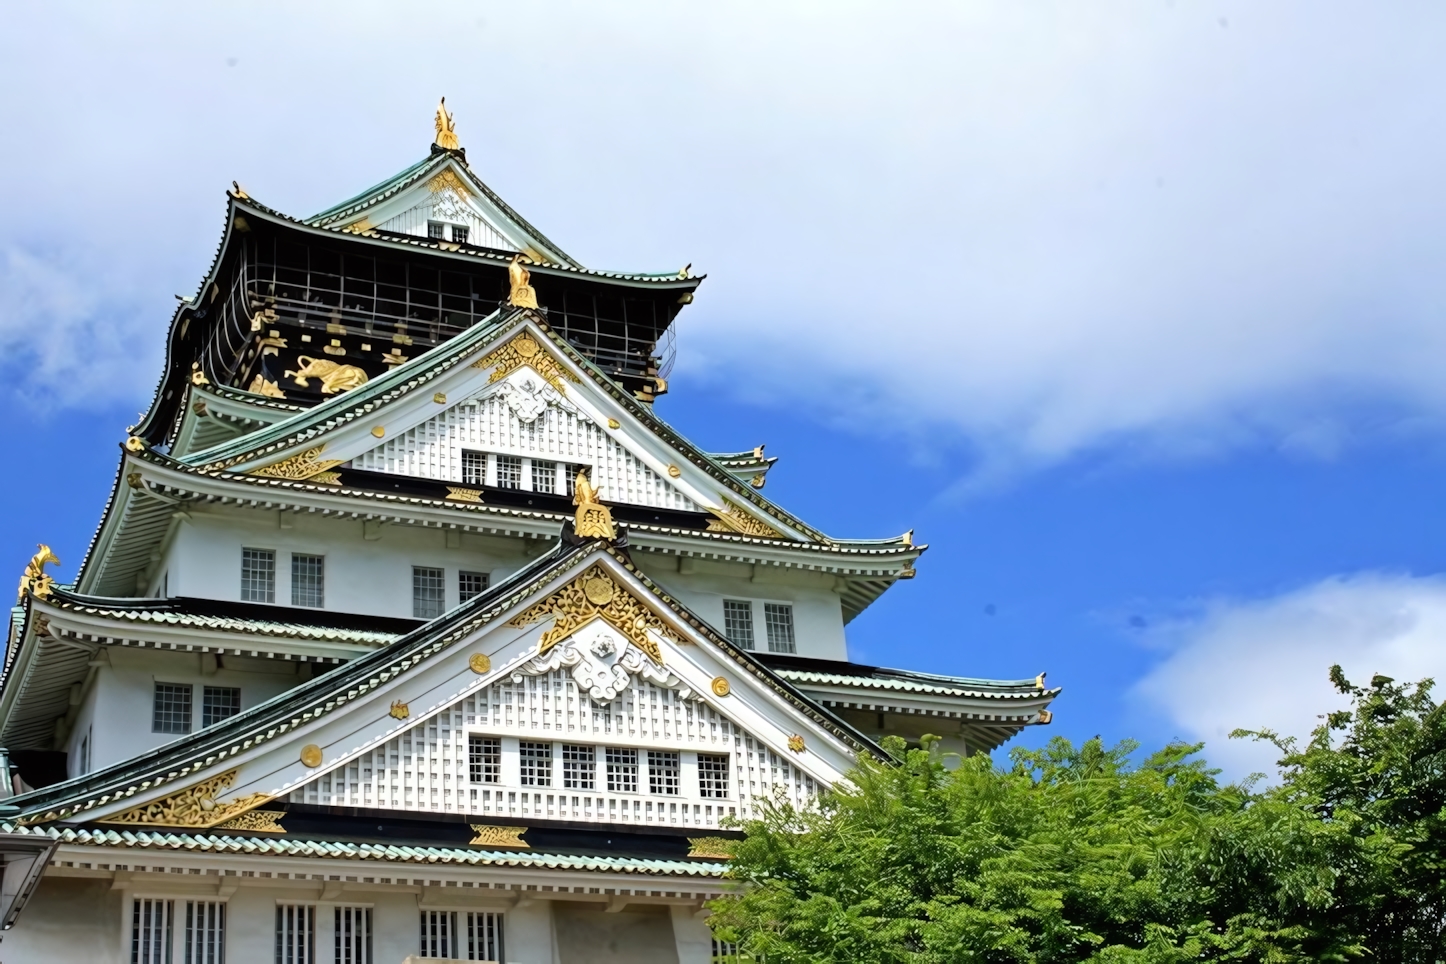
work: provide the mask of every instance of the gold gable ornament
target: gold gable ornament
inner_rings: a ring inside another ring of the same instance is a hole
[[[334,475],[330,470],[343,463],[341,459],[321,459],[317,457],[326,449],[324,443],[320,445],[266,466],[251,470],[250,474],[293,481],[303,481],[318,478],[323,474]],[[326,479],[330,483],[336,480]]]
[[[524,366],[529,367],[540,375],[544,380],[561,394],[566,394],[564,379],[577,383],[579,379],[560,364],[529,332],[524,330],[507,343],[498,347],[470,366],[482,370],[496,366],[488,380],[489,384],[499,381]]]
[[[654,632],[678,645],[683,641],[655,614],[623,587],[617,584],[602,564],[594,564],[562,588],[535,604],[507,623],[516,629],[547,619],[554,619],[553,626],[540,637],[537,655],[542,655],[595,619],[602,619],[625,636],[657,665],[664,664],[661,649],[649,632]]]
[[[53,583],[52,578],[44,572],[44,565],[49,564],[60,565],[60,561],[53,553],[49,546],[42,544],[37,544],[38,551],[26,565],[18,588],[17,603],[23,600],[27,594],[36,599],[47,599],[51,594]]]
[[[537,301],[535,289],[530,285],[530,273],[521,263],[523,255],[519,253],[514,256],[508,267],[510,286],[509,302],[513,307],[538,309],[539,305]]]
[[[598,500],[598,490],[593,487],[584,472],[579,471],[575,481],[574,503],[577,507],[575,518],[575,534],[582,539],[599,538],[614,542],[618,536],[609,509]]]
[[[99,823],[192,828],[210,828],[229,821],[273,798],[268,794],[256,793],[224,802],[217,798],[235,782],[239,770],[233,769],[156,801],[133,808],[113,817],[101,819]]]

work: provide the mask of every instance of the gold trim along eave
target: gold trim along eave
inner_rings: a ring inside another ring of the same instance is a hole
[[[129,809],[115,816],[98,819],[96,823],[183,828],[209,829],[232,820],[274,799],[271,794],[255,793],[224,802],[217,798],[234,784],[239,771],[233,769],[161,798]]]

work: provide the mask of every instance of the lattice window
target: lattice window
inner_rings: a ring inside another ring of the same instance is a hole
[[[501,778],[501,740],[472,733],[469,737],[469,781],[475,783],[498,784]]]
[[[464,603],[474,597],[486,591],[490,583],[489,574],[481,572],[459,571],[459,600]]]
[[[242,601],[269,603],[275,603],[275,550],[243,548],[242,553],[241,585],[240,590]]]
[[[186,684],[155,683],[154,687],[153,710],[153,732],[182,734],[191,732],[192,714],[192,685]]]
[[[324,556],[293,553],[291,557],[292,567],[292,584],[291,589],[292,605],[313,608],[322,608],[324,604]]]
[[[532,468],[532,487],[535,492],[551,494],[556,492],[556,486],[558,470],[558,463],[551,461],[533,459],[531,464]]]
[[[335,964],[373,964],[372,947],[372,911],[371,907],[349,906],[334,907],[334,930]]]
[[[753,650],[755,646],[753,624],[752,601],[724,599],[723,603],[724,607],[724,632],[726,637],[736,645],[745,650]]]
[[[563,775],[563,788],[590,791],[594,790],[596,765],[595,748],[589,745],[563,744],[562,749]]]
[[[705,798],[726,798],[728,794],[728,775],[730,767],[730,761],[727,755],[704,754],[700,753],[697,758],[699,787],[699,796]]]
[[[496,457],[497,486],[506,489],[517,489],[521,488],[522,472],[522,459],[518,456],[500,455]]]
[[[552,783],[552,743],[520,741],[519,749],[520,783],[524,786],[551,787]]]
[[[427,238],[435,240],[444,240],[445,225],[439,222],[429,221],[427,224]]]
[[[465,485],[484,486],[486,482],[486,454],[481,452],[463,450],[461,454],[461,480]]]
[[[469,231],[467,227],[459,225],[451,225],[452,241],[456,243],[467,243],[469,236]]]
[[[414,618],[433,619],[442,615],[445,610],[445,572],[443,568],[415,566],[412,568],[413,582],[413,604]]]
[[[679,753],[675,751],[657,751],[649,750],[648,754],[649,792],[653,794],[678,795],[680,791],[680,760]]]
[[[613,792],[635,793],[638,789],[638,753],[636,749],[608,747],[605,752],[608,791]]]
[[[205,686],[203,690],[203,727],[207,727],[239,713],[241,709],[241,688]]]
[[[218,901],[186,901],[183,960],[185,964],[225,964],[225,931],[226,903]]]
[[[276,929],[275,934],[276,964],[317,964],[316,951],[316,906],[309,904],[278,904],[276,908]]]
[[[764,603],[764,611],[768,646],[771,653],[795,653],[794,627],[792,606],[788,604],[772,603]]]
[[[133,903],[131,948],[131,964],[171,964],[172,958],[174,900],[136,899]]]

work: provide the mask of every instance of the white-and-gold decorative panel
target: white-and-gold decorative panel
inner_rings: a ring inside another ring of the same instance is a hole
[[[516,251],[517,247],[459,197],[455,189],[448,188],[434,195],[430,199],[403,212],[377,226],[381,229],[424,238],[428,236],[428,221],[436,221],[452,224],[461,224],[468,227],[468,243],[501,250]]]

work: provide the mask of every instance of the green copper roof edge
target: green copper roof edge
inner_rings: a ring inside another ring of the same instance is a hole
[[[339,218],[345,215],[349,209],[361,206],[370,201],[379,200],[380,196],[405,187],[420,180],[420,174],[435,165],[445,164],[448,154],[430,154],[399,172],[379,182],[351,197],[309,217],[301,219],[306,223],[320,226],[325,221]]]

